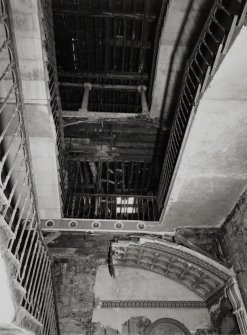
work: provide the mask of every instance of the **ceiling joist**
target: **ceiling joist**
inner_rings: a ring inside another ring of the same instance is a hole
[[[144,81],[148,79],[148,74],[146,73],[141,73],[129,72],[131,73],[125,72],[88,72],[86,71],[82,73],[78,73],[67,71],[59,71],[58,74],[59,78],[77,78],[82,80],[89,79],[95,79],[126,80],[130,80],[137,81],[142,80]]]
[[[84,9],[84,10],[80,9],[76,10],[72,9],[58,8],[53,8],[53,13],[56,15],[69,15],[84,16],[100,18],[123,18],[139,20],[143,20],[152,21],[156,20],[156,16],[155,13],[151,13],[144,15],[144,13],[134,12],[118,11],[120,12],[114,11],[100,11],[91,9],[89,10]]]

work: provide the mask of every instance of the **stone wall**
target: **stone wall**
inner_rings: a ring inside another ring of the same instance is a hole
[[[58,311],[62,335],[72,332],[80,334],[87,334],[90,329],[88,329],[92,319],[93,301],[93,290],[96,271],[96,260],[92,258],[83,258],[79,259],[62,259],[54,263],[54,271],[55,285],[57,293]]]
[[[57,304],[61,334],[62,335],[69,335],[73,334],[86,335],[99,334],[117,335],[109,329],[108,333],[101,332],[101,328],[99,324],[92,324],[92,316],[94,305],[94,287],[97,268],[99,265],[105,263],[105,259],[97,257],[98,250],[90,255],[83,255],[80,253],[80,249],[71,249],[65,248],[60,250],[56,249],[53,254],[54,260],[54,278],[57,300]]]
[[[72,249],[56,250],[54,260],[54,277],[56,292],[61,335],[120,335],[119,331],[109,326],[104,326],[99,322],[92,322],[93,311],[94,307],[97,303],[94,296],[94,289],[96,274],[98,267],[107,261],[102,258],[98,258],[98,247],[93,254],[89,255],[81,255],[79,249]],[[122,330],[121,334],[126,335],[138,335],[144,334],[144,331],[151,322],[150,320],[142,316],[130,318],[122,326]]]
[[[223,295],[212,305],[211,305],[209,309],[213,328],[216,334],[221,335],[240,335],[240,333],[238,325],[235,317],[233,313],[232,312],[232,306],[229,300]]]
[[[234,270],[235,270],[241,294],[246,308],[247,308],[247,220],[247,189],[242,195],[236,205],[228,216],[222,227],[222,231],[228,251],[232,261]]]
[[[144,335],[146,328],[151,324],[151,321],[147,318],[143,316],[139,316],[137,317],[132,317],[123,324],[121,334],[119,331],[108,326],[104,327],[99,323],[93,323],[94,327],[94,331],[93,331],[92,335]]]
[[[153,322],[164,317],[169,317],[178,320],[194,333],[199,328],[210,328],[210,321],[209,314],[206,308],[195,309],[177,308],[102,308],[100,304],[103,300],[176,300],[201,300],[193,292],[165,277],[141,269],[127,268],[115,269],[115,278],[110,276],[107,264],[107,257],[108,243],[85,243],[84,248],[51,248],[54,260],[54,278],[61,335],[143,335],[147,327]],[[86,245],[90,252],[85,252]]]

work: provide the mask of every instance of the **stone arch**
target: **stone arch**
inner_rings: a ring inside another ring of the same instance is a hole
[[[157,332],[160,327],[160,334],[165,334],[165,331],[167,334],[178,335],[191,335],[190,331],[180,322],[176,320],[169,318],[163,318],[158,320],[153,323],[146,329],[145,334],[146,335],[154,335],[156,330]]]
[[[242,335],[247,334],[247,315],[238,286],[235,273],[232,269],[229,269],[208,257],[186,247],[162,240],[147,238],[139,238],[139,241],[121,241],[112,244],[112,259],[113,265],[134,267],[141,268],[158,273],[180,283],[190,289],[199,296],[207,303],[218,292],[224,289],[225,295],[227,295],[233,307],[233,312],[235,315]]]
[[[113,253],[113,265],[133,267],[140,268],[154,272],[174,280],[193,291],[205,301],[206,301],[220,290],[225,287],[226,283],[234,274],[233,270],[229,269],[213,260],[207,257],[185,247],[172,243],[161,240],[156,240],[144,238],[140,238],[138,242],[123,242],[113,243],[112,247]]]

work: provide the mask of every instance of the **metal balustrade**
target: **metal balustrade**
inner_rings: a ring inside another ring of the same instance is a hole
[[[156,197],[152,196],[121,195],[101,194],[69,194],[66,203],[67,207],[65,210],[66,218],[95,219],[124,220],[133,220],[154,221],[158,221],[158,215]]]
[[[0,234],[6,234],[7,246],[0,245],[5,249],[6,261],[12,264],[11,277],[14,286],[19,292],[17,306],[16,317],[22,325],[21,319],[26,324],[30,322],[36,334],[51,335],[59,334],[51,272],[51,259],[41,236],[34,188],[32,178],[32,167],[30,162],[29,145],[25,125],[25,116],[16,50],[15,40],[12,31],[12,19],[9,1],[5,0],[0,0],[0,128]],[[19,316],[25,314],[24,320]]]
[[[174,118],[163,166],[157,196],[158,207],[160,213],[164,205],[164,201],[167,197],[169,189],[178,159],[192,111],[197,107],[199,97],[205,90],[210,79],[214,74],[221,56],[227,52],[233,34],[236,27],[240,27],[243,23],[246,12],[246,1],[236,1],[217,0],[214,4],[198,40],[186,66]]]
[[[57,144],[58,156],[60,179],[61,195],[63,204],[65,200],[66,184],[66,170],[65,166],[63,148],[64,148],[63,135],[62,110],[60,98],[58,85],[57,70],[55,50],[54,34],[53,27],[53,21],[52,14],[51,1],[43,0],[40,3],[40,10],[43,14],[42,27],[43,28],[44,46],[45,57],[47,58],[46,64],[47,76],[48,87],[50,95],[50,106],[54,121],[57,137]]]

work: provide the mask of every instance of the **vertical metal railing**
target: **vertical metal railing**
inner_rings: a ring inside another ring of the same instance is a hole
[[[49,335],[59,335],[56,313],[51,270],[51,260],[39,230],[39,223],[32,174],[32,167],[29,157],[29,145],[25,125],[25,117],[18,63],[14,36],[12,32],[12,18],[9,0],[0,0],[0,210],[1,222],[5,222],[11,236],[6,252],[17,265],[12,278],[22,289],[22,295],[18,304],[38,322],[39,328],[36,334]]]
[[[156,197],[154,196],[127,195],[105,194],[68,194],[65,210],[65,214],[66,218],[95,219],[122,220],[133,220],[154,221],[158,221],[158,215]]]
[[[164,205],[164,201],[167,196],[180,151],[190,118],[192,111],[197,105],[200,94],[204,92],[209,81],[216,71],[221,54],[226,53],[233,35],[235,28],[243,23],[246,12],[246,0],[238,1],[216,0],[213,6],[196,45],[187,63],[185,70],[174,118],[163,166],[157,196],[157,200],[160,213]]]

